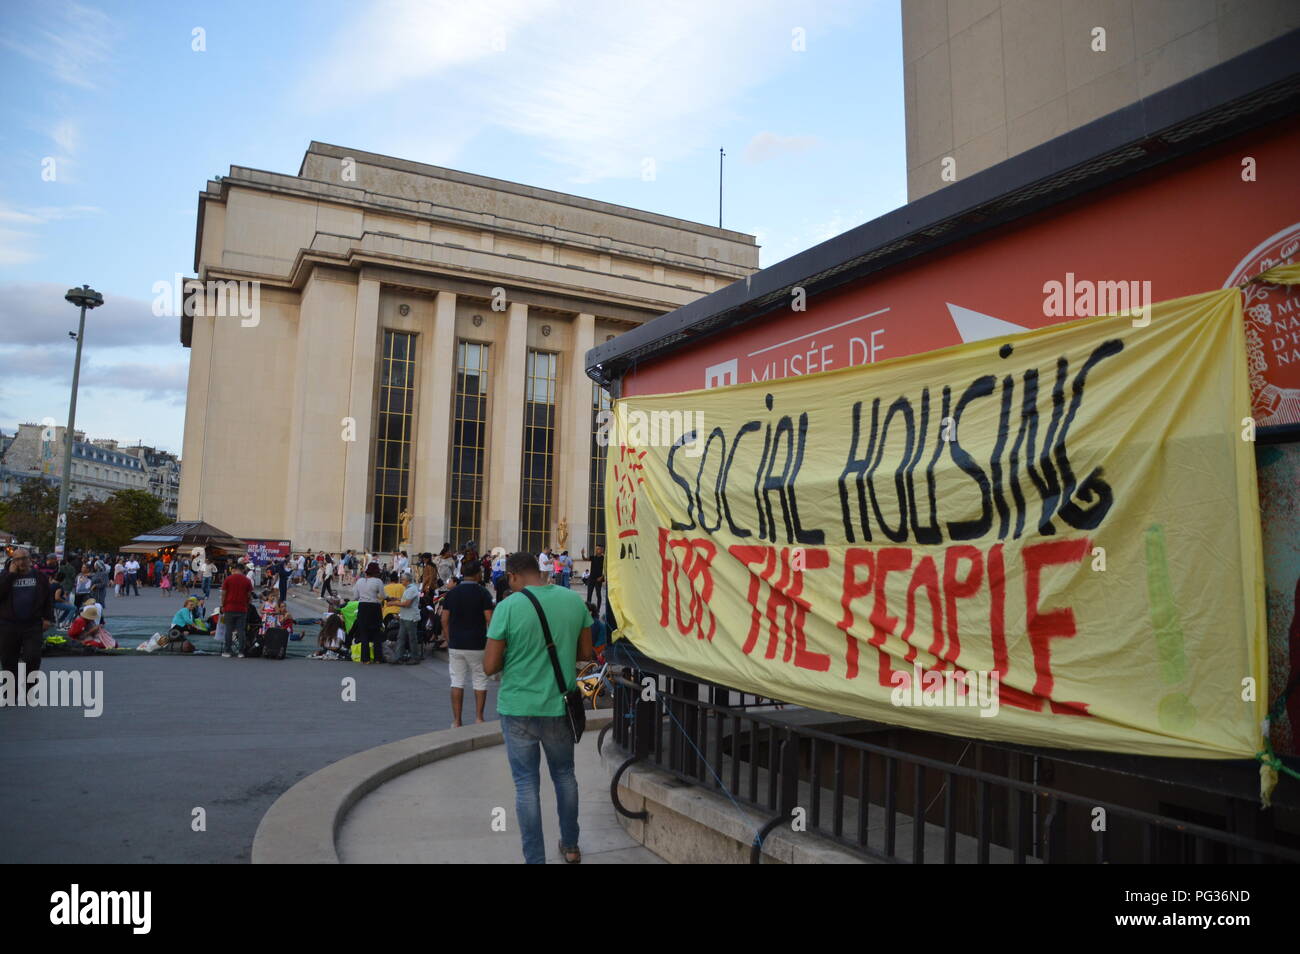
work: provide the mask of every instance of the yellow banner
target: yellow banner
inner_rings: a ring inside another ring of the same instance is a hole
[[[652,658],[705,679],[812,708],[960,736],[1164,756],[1253,758],[1260,749],[1268,696],[1261,540],[1240,291],[1230,289],[1153,305],[1145,315],[1095,318],[867,366],[719,389],[618,400],[606,470],[610,593],[621,634]]]

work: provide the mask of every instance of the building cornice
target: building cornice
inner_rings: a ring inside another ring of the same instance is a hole
[[[361,236],[401,242],[423,247],[433,253],[443,250],[465,253],[466,262],[459,263],[440,258],[406,256],[374,247],[357,246],[358,238],[317,232],[317,238],[338,239],[338,250],[318,247],[299,249],[287,276],[229,267],[202,266],[197,276],[182,281],[257,281],[262,289],[301,294],[316,268],[338,268],[355,274],[366,268],[378,268],[395,273],[385,284],[424,288],[433,293],[441,288],[490,298],[492,287],[503,287],[513,299],[577,313],[588,312],[603,317],[636,325],[682,306],[684,297],[698,295],[697,291],[645,279],[523,259],[543,274],[529,278],[499,267],[522,259],[494,252],[369,232]],[[180,318],[181,345],[191,347],[193,318],[183,314]],[[614,287],[592,287],[597,279],[609,285],[634,281],[640,291],[623,295]]]
[[[754,269],[701,256],[618,240],[606,236],[468,210],[446,205],[371,192],[364,189],[233,165],[229,175],[221,179],[219,196],[209,190],[200,194],[200,220],[196,233],[196,272],[199,267],[202,219],[207,201],[226,202],[231,188],[240,188],[297,196],[318,201],[335,201],[341,206],[387,214],[399,214],[423,221],[569,248],[592,254],[617,256],[734,281],[753,273]]]
[[[313,154],[341,160],[348,159],[392,170],[565,205],[703,235],[745,245],[757,246],[756,236],[678,218],[565,193],[399,158],[312,141],[299,168],[298,178],[303,179],[307,158]]]

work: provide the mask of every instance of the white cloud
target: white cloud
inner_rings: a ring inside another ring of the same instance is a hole
[[[653,158],[659,168],[703,148],[716,149],[716,127],[726,120],[740,96],[790,63],[790,13],[774,0],[721,0],[704,4],[687,0],[629,0],[624,3],[574,6],[506,0],[470,5],[389,0],[372,5],[340,31],[340,41],[307,76],[300,99],[319,108],[337,96],[356,103],[381,94],[404,94],[430,115],[415,117],[432,149],[450,126],[461,138],[496,128],[535,139],[539,154],[568,168],[573,181],[640,177],[643,158]],[[828,4],[814,10],[800,9],[800,25],[811,28],[828,18],[838,5]],[[504,38],[505,50],[493,49],[493,38]]]
[[[88,312],[80,378],[77,417],[79,427],[91,435],[143,441],[179,452],[187,391],[189,352],[179,344],[178,319],[154,317],[151,302],[109,293],[103,306]],[[0,327],[6,331],[0,343],[0,394],[3,398],[0,425],[7,433],[23,421],[38,421],[47,416],[65,421],[76,346],[67,333],[77,328],[78,310],[63,299],[67,287],[50,283],[0,282]]]
[[[2,343],[10,348],[50,345],[65,346],[68,330],[76,330],[79,311],[64,299],[68,286],[42,282],[0,282],[0,325],[5,331]],[[142,342],[172,344],[179,350],[179,319],[153,316],[151,300],[127,298],[109,293],[105,295],[105,304],[87,313],[87,343],[99,348],[139,348]]]
[[[0,201],[0,267],[25,264],[39,260],[41,256],[37,250],[40,240],[39,233],[15,228],[2,227],[6,225],[38,227],[49,223],[99,213],[99,209],[88,206],[53,206],[35,207],[25,210],[15,208]],[[0,317],[5,313],[0,307]]]
[[[25,264],[35,261],[38,257],[31,249],[35,237],[30,233],[12,229],[0,228],[0,266],[8,266]]]
[[[783,156],[807,151],[820,143],[819,138],[812,136],[783,136],[767,130],[756,135],[746,146],[743,155],[745,162],[756,163]]]
[[[93,89],[110,66],[119,37],[119,30],[111,18],[101,10],[74,2],[62,2],[30,8],[40,10],[40,15],[29,20],[22,29],[5,32],[0,38],[0,45],[16,52],[41,66],[58,80],[77,87]]]
[[[362,6],[352,20],[340,29],[336,41],[302,90],[317,110],[333,109],[341,102],[358,102],[402,87],[406,84],[502,51],[493,46],[509,48],[513,33],[547,12],[555,0],[478,0],[470,5],[459,0],[379,0]]]
[[[91,206],[41,206],[23,210],[12,207],[6,203],[0,202],[0,222],[29,225],[41,225],[56,221],[61,221],[100,213],[101,209]]]

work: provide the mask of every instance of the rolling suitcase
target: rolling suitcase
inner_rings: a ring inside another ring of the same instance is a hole
[[[268,629],[262,638],[262,653],[264,659],[282,659],[286,657],[289,632],[279,627]]]

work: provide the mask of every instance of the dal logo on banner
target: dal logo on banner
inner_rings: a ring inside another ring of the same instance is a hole
[[[702,678],[817,709],[961,736],[1164,756],[1254,758],[1268,700],[1261,545],[1253,443],[1242,437],[1251,408],[1240,291],[1232,289],[1156,304],[1145,328],[1124,317],[1091,318],[876,364],[777,381],[621,400],[628,412],[702,414],[710,429],[666,447],[617,444],[608,456],[607,515],[619,543],[610,557],[611,599],[624,636],[651,657]],[[890,704],[917,674],[972,674],[996,674],[1000,704],[992,718],[974,706],[919,707]]]

